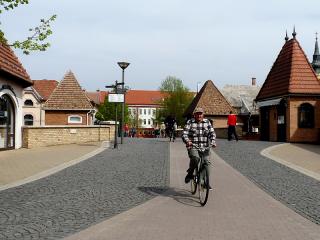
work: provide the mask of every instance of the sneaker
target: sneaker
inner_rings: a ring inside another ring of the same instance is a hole
[[[185,178],[185,183],[189,183],[193,176],[188,174],[187,174]]]
[[[209,183],[208,188],[209,190],[213,190],[211,186],[210,185]]]

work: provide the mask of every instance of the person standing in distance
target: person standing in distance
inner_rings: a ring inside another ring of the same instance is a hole
[[[232,140],[232,136],[233,134],[236,140],[237,141],[238,141],[238,137],[236,131],[236,116],[231,110],[229,116],[228,114],[228,119],[227,123],[228,127],[228,141],[231,141]]]
[[[216,143],[215,141],[216,135],[214,129],[209,120],[204,118],[204,112],[202,108],[196,108],[194,112],[194,117],[187,121],[183,131],[182,138],[183,141],[186,145],[188,151],[188,155],[190,160],[189,165],[189,169],[187,170],[187,174],[185,178],[185,183],[189,183],[193,176],[193,172],[197,165],[200,159],[200,154],[203,154],[204,163],[210,177],[210,163],[209,159],[210,155],[210,149],[208,149],[204,152],[199,151],[193,146],[196,145],[201,148],[206,147],[216,147]],[[211,189],[210,184],[208,189]]]

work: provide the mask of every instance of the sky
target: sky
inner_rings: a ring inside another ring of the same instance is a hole
[[[158,90],[163,80],[169,76],[174,76],[182,80],[185,86],[194,91],[208,80],[212,80],[217,87],[221,88],[227,84],[236,85],[251,85],[251,77],[256,77],[258,85],[262,85],[284,43],[286,29],[291,39],[294,25],[297,33],[296,37],[310,61],[314,52],[315,32],[320,32],[320,0],[301,1],[295,0],[244,0],[240,1],[232,0],[201,0],[197,1],[185,0],[94,0],[87,1],[79,0],[30,0],[29,4],[0,15],[1,27],[9,41],[22,40],[28,36],[28,28],[38,26],[41,19],[57,13],[57,19],[52,25],[53,34],[49,39],[51,46],[46,52],[34,52],[27,56],[19,50],[14,51],[33,80],[46,79],[54,79],[60,81],[69,69],[73,72],[81,86],[88,91],[105,90],[105,86],[122,80],[122,70],[116,63],[120,61],[130,62],[124,77],[125,85],[132,89],[147,90]]]

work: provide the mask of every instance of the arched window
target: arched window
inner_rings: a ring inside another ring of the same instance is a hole
[[[24,125],[28,126],[32,126],[33,124],[33,116],[30,114],[26,114],[24,117]]]
[[[77,115],[70,115],[72,116],[68,116],[68,123],[80,123],[81,125],[82,121],[82,117]]]
[[[26,101],[25,99],[24,105],[27,106],[33,106],[33,101],[31,99],[27,99]]]
[[[307,103],[304,103],[300,105],[298,109],[298,124],[299,128],[314,128],[314,108],[311,104]]]

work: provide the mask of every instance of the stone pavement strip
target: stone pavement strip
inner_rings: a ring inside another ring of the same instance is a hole
[[[0,191],[6,189],[39,179],[59,171],[67,167],[77,163],[97,154],[105,149],[110,144],[107,142],[91,142],[89,143],[77,144],[61,145],[28,149],[24,148],[20,149],[0,152]]]
[[[67,238],[67,240],[79,240],[83,239],[98,240],[122,240],[126,239],[135,240],[142,240],[159,239],[168,240],[174,239],[195,240],[207,239],[224,240],[234,239],[239,240],[271,240],[275,239],[288,240],[319,240],[320,232],[320,226],[303,217],[270,196],[245,177],[222,160],[218,155],[214,154],[214,160],[211,181],[214,190],[210,192],[209,200],[205,207],[200,207],[197,197],[190,194],[188,185],[183,182],[187,167],[188,161],[185,148],[180,142],[170,144],[170,190],[160,193],[150,191],[151,195],[158,196],[145,203],[113,217]]]

